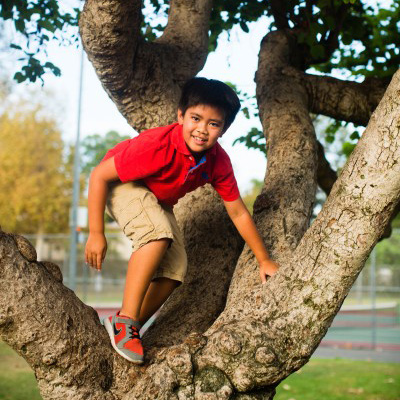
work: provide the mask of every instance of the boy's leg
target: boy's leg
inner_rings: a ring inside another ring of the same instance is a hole
[[[137,321],[140,319],[140,312],[142,307],[142,303],[150,284],[150,282],[166,251],[170,243],[171,239],[160,239],[148,243],[144,245],[132,254],[128,265],[122,307],[120,311],[120,314],[127,316]]]
[[[142,303],[142,307],[140,311],[140,316],[139,321],[142,326],[148,321],[165,302],[176,288],[182,283],[179,281],[164,277],[159,277],[152,281],[147,291]]]

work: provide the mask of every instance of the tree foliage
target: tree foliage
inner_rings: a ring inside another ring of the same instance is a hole
[[[18,110],[8,109],[0,117],[0,217],[2,228],[17,233],[35,233],[39,231],[54,232],[62,232],[68,230],[68,225],[72,183],[71,166],[65,159],[64,144],[61,137],[61,133],[54,119],[45,115],[43,106],[38,105],[31,109],[27,109],[26,104],[18,104]]]
[[[276,16],[270,27],[295,30],[303,60],[300,67],[304,70],[311,68],[323,73],[339,72],[348,77],[355,79],[390,79],[400,64],[400,0],[394,0],[384,6],[365,1],[347,1],[335,0],[303,1],[293,0],[277,4],[273,1],[265,3],[264,10],[268,16]],[[350,124],[343,121],[335,120],[326,128],[327,142],[332,142],[336,134],[343,128],[351,129],[350,140],[343,143],[343,152],[348,156],[352,151],[360,136],[357,130]],[[244,144],[249,148],[253,148],[265,151],[263,134],[258,128],[252,128],[247,134],[239,138],[235,142]],[[240,10],[246,7],[237,7],[239,13],[232,16],[235,11],[227,7],[227,20],[240,19]],[[246,94],[241,97],[246,100]],[[223,12],[219,18],[223,18]]]
[[[79,8],[74,8],[69,11],[65,11],[56,0],[0,0],[0,17],[3,21],[12,22],[12,29],[15,33],[14,38],[10,44],[10,48],[14,49],[19,53],[23,68],[14,75],[14,79],[19,83],[25,81],[35,82],[38,78],[43,81],[43,76],[46,72],[50,72],[57,76],[61,73],[60,69],[50,61],[42,58],[46,53],[46,47],[50,40],[55,40],[59,42],[68,44],[78,40],[77,31],[72,32],[69,28],[77,26],[79,15]]]
[[[305,55],[304,69],[312,67],[322,72],[330,73],[335,69],[360,77],[369,77],[390,78],[400,65],[399,37],[400,23],[400,0],[392,0],[385,4],[363,0],[288,0],[284,2],[251,0],[215,0],[210,22],[210,49],[215,50],[219,36],[223,32],[229,32],[234,26],[238,26],[246,33],[250,33],[249,24],[265,16],[274,18],[268,20],[272,29],[296,29],[298,42]],[[152,38],[158,37],[164,27],[159,21],[166,16],[169,8],[167,0],[150,0],[153,11],[143,23],[146,31],[156,31]]]
[[[93,134],[85,137],[82,141],[82,156],[83,160],[82,171],[84,174],[88,176],[93,168],[99,164],[102,159],[105,155],[107,151],[123,140],[129,139],[130,137],[126,135],[122,135],[115,131],[108,131],[105,135]]]

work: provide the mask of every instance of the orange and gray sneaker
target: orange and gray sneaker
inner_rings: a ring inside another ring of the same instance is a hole
[[[137,364],[142,364],[144,359],[144,354],[142,344],[140,338],[139,331],[141,327],[140,323],[128,317],[122,316],[118,313],[105,319],[104,320],[104,325],[110,337],[112,345],[114,348],[121,356],[130,361]]]

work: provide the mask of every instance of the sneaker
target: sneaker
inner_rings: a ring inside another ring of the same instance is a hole
[[[117,314],[104,319],[104,325],[110,337],[113,348],[124,358],[136,364],[142,364],[144,359],[144,354],[142,344],[140,338],[139,331],[141,327],[140,323],[128,317],[120,316],[118,311]]]

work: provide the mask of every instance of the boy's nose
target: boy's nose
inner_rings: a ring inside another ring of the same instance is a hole
[[[206,125],[199,125],[196,130],[197,130],[198,133],[207,134],[207,132]]]

